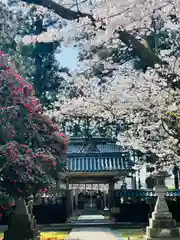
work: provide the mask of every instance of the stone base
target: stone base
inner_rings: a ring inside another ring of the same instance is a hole
[[[179,238],[180,240],[180,232],[178,228],[171,228],[173,229],[167,228],[155,228],[147,227],[146,230],[146,234],[147,238],[164,238],[162,239],[167,238],[171,239],[174,238]]]
[[[166,211],[162,211],[160,212],[153,212],[152,214],[152,218],[155,219],[170,219],[171,218],[172,220],[172,214],[170,212]]]
[[[176,228],[176,222],[175,220],[171,218],[159,219],[155,219],[151,218],[150,220],[149,218],[149,225],[150,226],[146,227],[146,240],[175,240],[179,239],[180,240],[180,233],[179,228]]]
[[[171,240],[169,239],[174,240],[179,240],[180,238],[179,237],[175,238],[171,238],[161,237],[157,237],[153,238],[155,237],[151,238],[147,238],[146,236],[145,240]]]
[[[31,222],[30,217],[28,214],[12,214],[9,221],[8,228],[9,229],[4,232],[4,240],[29,240],[27,239],[34,240],[40,240],[40,234],[39,230],[35,227],[33,227]]]
[[[149,221],[149,227],[152,228],[168,229],[170,228],[171,229],[176,227],[176,221],[173,219],[172,218],[168,219],[156,219],[150,218]]]
[[[180,233],[179,228],[176,228],[176,224],[175,220],[171,219],[150,219],[149,221],[150,225],[149,223],[150,226],[146,227],[146,240],[175,240],[180,239]]]
[[[37,230],[32,230],[26,231],[26,234],[23,234],[22,232],[7,230],[4,233],[4,240],[22,240],[26,239],[29,240],[27,239],[36,240],[40,240],[40,232]]]
[[[156,182],[155,191],[157,195],[157,199],[154,211],[152,214],[152,219],[149,220],[149,225],[146,229],[146,234],[145,239],[148,240],[180,240],[180,232],[178,228],[176,228],[176,224],[175,220],[172,219],[172,215],[169,211],[168,206],[164,197],[166,193],[167,189],[165,185],[165,178],[169,176],[169,172],[157,168],[153,175],[152,175]]]

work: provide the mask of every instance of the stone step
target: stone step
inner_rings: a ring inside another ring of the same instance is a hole
[[[86,224],[111,224],[115,221],[110,220],[112,219],[106,219],[103,215],[97,214],[99,215],[95,214],[93,215],[81,215],[78,217],[77,218],[73,217],[67,221],[67,222],[75,224],[81,224],[79,223]]]
[[[80,220],[82,219],[78,219],[76,220],[72,220],[71,222],[87,223],[93,223],[91,222],[96,223],[112,223],[113,221],[112,220],[108,220],[104,219],[105,220],[97,219],[84,219]]]
[[[100,215],[107,215],[105,216],[109,215],[109,210],[96,210],[96,211],[89,209],[91,210],[86,211],[88,210],[77,210],[73,212],[73,215],[77,215],[75,216],[80,215],[95,215],[93,214]]]

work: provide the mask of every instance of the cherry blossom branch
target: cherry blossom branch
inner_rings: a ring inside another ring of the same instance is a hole
[[[148,66],[152,67],[156,64],[163,64],[163,61],[155,54],[154,53],[131,34],[128,31],[124,30],[123,31],[119,29],[116,33],[119,33],[119,37],[120,39],[125,45],[130,46],[134,49],[136,53],[147,65]],[[83,13],[79,11],[74,11],[70,9],[66,8],[59,4],[51,0],[21,0],[21,1],[29,4],[33,4],[41,6],[46,8],[54,12],[62,18],[68,20],[72,21],[81,18],[85,17],[89,18],[92,22],[93,26],[97,21],[94,19],[93,15],[87,13]]]
[[[74,11],[70,9],[66,8],[59,4],[51,0],[21,0],[21,2],[25,2],[25,3],[38,5],[46,8],[54,12],[58,15],[64,19],[72,21],[73,20],[79,19],[81,17],[88,17],[93,23],[95,20],[91,14]]]

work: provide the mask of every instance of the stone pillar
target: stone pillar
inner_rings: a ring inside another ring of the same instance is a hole
[[[149,219],[149,225],[146,229],[146,240],[176,240],[180,239],[180,233],[178,228],[176,228],[176,223],[174,219],[172,219],[172,215],[169,211],[165,198],[165,196],[167,189],[165,185],[165,178],[169,176],[168,172],[161,170],[157,171],[155,171],[152,175],[152,176],[155,180],[155,191],[157,195],[157,200],[154,211],[152,214],[152,218]]]

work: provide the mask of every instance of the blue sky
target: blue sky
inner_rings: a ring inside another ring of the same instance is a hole
[[[71,70],[74,70],[78,68],[78,62],[77,58],[78,54],[78,50],[75,48],[67,48],[63,47],[62,50],[63,51],[59,54],[57,54],[57,58],[60,63],[61,66],[67,67]]]

